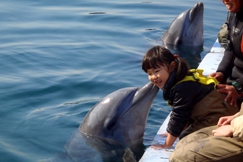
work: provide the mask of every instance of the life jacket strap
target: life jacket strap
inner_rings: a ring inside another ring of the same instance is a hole
[[[204,70],[202,69],[190,69],[189,71],[191,75],[189,75],[185,77],[180,81],[175,84],[171,89],[172,89],[178,84],[182,82],[190,81],[199,82],[205,85],[210,85],[208,84],[214,83],[214,89],[216,89],[216,87],[219,82],[214,77],[208,76],[204,76],[203,73]]]

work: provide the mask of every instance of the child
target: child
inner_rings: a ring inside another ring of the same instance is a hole
[[[176,55],[174,55],[167,49],[163,47],[159,46],[155,46],[148,51],[145,55],[142,62],[142,68],[148,75],[149,80],[154,84],[163,90],[163,95],[164,99],[168,101],[169,105],[172,107],[172,111],[169,123],[167,129],[168,134],[165,143],[162,145],[155,145],[151,147],[158,149],[172,146],[177,137],[183,138],[185,136],[201,128],[217,124],[218,119],[223,116],[232,115],[239,111],[239,109],[229,105],[224,100],[225,95],[217,92],[216,87],[217,81],[213,78],[207,78],[201,75],[202,71],[198,73],[197,70],[190,71],[188,64],[181,58]]]

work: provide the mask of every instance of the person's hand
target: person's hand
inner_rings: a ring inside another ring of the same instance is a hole
[[[235,118],[239,116],[239,112],[235,114],[230,116],[225,116],[220,118],[217,124],[218,127],[225,125],[227,125],[231,124],[231,121]]]
[[[222,82],[223,78],[224,78],[224,74],[221,72],[213,72],[215,73],[211,73],[210,76],[215,78],[216,79],[220,82]]]
[[[219,84],[217,85],[218,91],[218,92],[222,93],[226,93],[227,95],[225,99],[225,101],[229,102],[229,104],[235,106],[236,108],[237,104],[237,101],[236,103],[237,98],[239,95],[237,91],[234,87],[234,86],[229,85],[225,84]]]
[[[228,137],[232,137],[233,133],[233,127],[230,125],[224,125],[220,127],[219,127],[216,129],[212,131],[212,135],[215,136]]]
[[[168,135],[168,133],[166,132],[162,133],[158,135],[162,137],[167,137]]]
[[[231,122],[235,117],[234,115],[230,116],[225,116],[220,118],[217,124],[218,127],[220,127],[224,125],[229,125]]]

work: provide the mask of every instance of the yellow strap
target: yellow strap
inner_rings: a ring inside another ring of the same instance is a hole
[[[191,76],[187,76],[185,77],[180,81],[175,84],[171,89],[172,89],[178,84],[182,82],[189,81],[199,82],[205,85],[210,85],[208,84],[214,83],[214,87],[216,90],[216,86],[219,82],[213,77],[209,76],[205,76],[201,73],[203,73],[203,69],[190,69],[190,71],[192,74]]]
[[[209,76],[205,76],[201,73],[203,73],[203,69],[190,69],[190,71],[192,74],[191,76],[187,76],[185,77],[180,81],[175,84],[171,89],[171,90],[178,84],[182,82],[189,81],[199,82],[205,85],[210,85],[208,84],[214,83],[214,88],[215,90],[217,85],[219,82],[213,77]],[[167,104],[170,105],[169,101],[170,102],[169,100],[168,100]]]

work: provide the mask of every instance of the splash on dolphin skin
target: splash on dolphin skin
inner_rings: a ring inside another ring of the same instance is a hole
[[[162,37],[162,40],[165,46],[169,45],[173,45],[196,46],[203,46],[203,18],[204,6],[202,2],[199,2],[195,4],[195,6],[191,9],[187,10],[183,12],[177,17],[174,20],[168,29]]]

